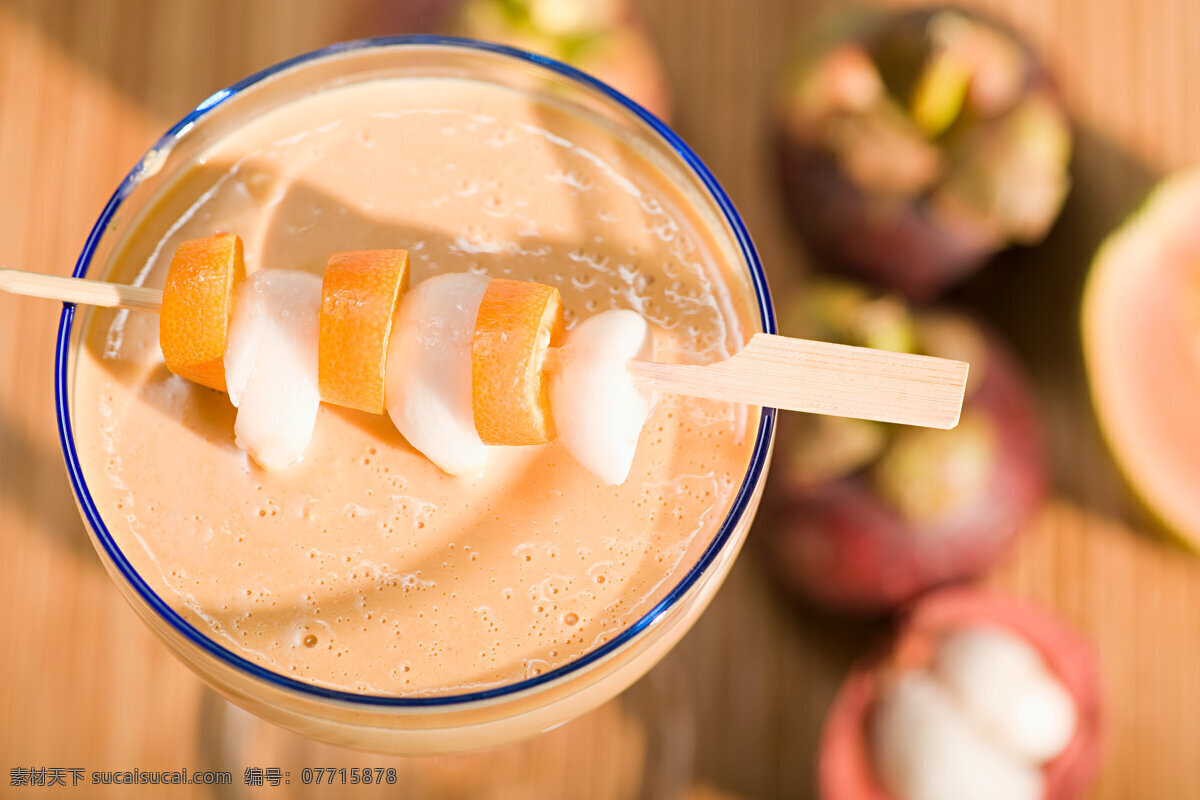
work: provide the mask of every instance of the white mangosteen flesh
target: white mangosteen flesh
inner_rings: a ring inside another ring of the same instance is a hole
[[[1051,760],[1063,751],[1073,737],[1077,722],[1077,711],[1071,695],[1048,669],[1040,653],[1023,638],[996,627],[976,627],[954,633],[941,641],[932,671],[953,695],[965,713],[999,745],[1018,757],[1037,764]]]
[[[1041,800],[1045,781],[1039,768],[1011,755],[988,740],[963,714],[947,690],[926,672],[914,670],[901,675],[883,691],[873,717],[872,746],[877,776],[889,795],[897,800]]]
[[[877,778],[894,800],[1039,800],[1045,795],[1043,765],[1063,752],[1074,736],[1078,711],[1071,695],[1051,672],[1040,653],[1022,637],[996,627],[979,625],[944,636],[928,669],[908,669],[885,681],[875,705],[868,736]]]

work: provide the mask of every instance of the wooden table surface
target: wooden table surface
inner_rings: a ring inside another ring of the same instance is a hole
[[[108,769],[232,769],[234,788],[187,787],[171,797],[292,796],[297,788],[242,788],[243,767],[397,765],[408,797],[623,797],[664,797],[693,785],[694,796],[809,797],[821,718],[849,662],[868,647],[882,627],[833,619],[788,603],[765,582],[751,546],[696,629],[631,695],[530,744],[459,759],[384,759],[317,745],[258,722],[225,703],[173,659],[128,608],[102,569],[78,518],[59,455],[50,385],[57,306],[0,295],[0,546],[6,575],[0,586],[0,794],[43,796],[53,791],[10,788],[12,767]],[[1004,257],[955,294],[1002,327],[1031,366],[1052,440],[1057,496],[989,582],[1058,611],[1094,639],[1102,656],[1109,727],[1107,760],[1093,798],[1200,799],[1200,562],[1152,535],[1098,439],[1086,394],[1075,325],[1082,276],[1097,242],[1158,176],[1200,159],[1200,4],[1192,0],[996,0],[978,3],[1027,34],[1057,74],[1079,126],[1074,192],[1051,239],[1035,251]],[[125,172],[166,127],[213,90],[278,60],[337,40],[413,30],[400,1],[0,0],[0,265],[67,274],[98,211]],[[767,143],[771,88],[793,39],[830,3],[753,0],[645,0],[644,12],[676,91],[676,127],[713,169],[745,217],[777,289],[809,267],[780,210]],[[69,792],[74,796],[108,796],[89,786]]]

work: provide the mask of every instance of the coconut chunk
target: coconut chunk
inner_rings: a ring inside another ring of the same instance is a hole
[[[1077,710],[1071,695],[1048,669],[1040,653],[1021,637],[996,627],[980,626],[957,631],[942,640],[932,669],[937,678],[947,687],[966,714],[994,741],[1014,755],[1038,764],[1051,760],[1062,752],[1073,737],[1077,722]]]
[[[607,484],[622,484],[630,472],[641,431],[653,408],[654,394],[639,388],[626,367],[631,359],[652,358],[653,345],[650,327],[641,315],[631,310],[609,310],[585,319],[565,335],[560,352],[561,369],[550,377],[549,388],[550,403],[560,441],[579,463]]]
[[[484,466],[489,448],[481,441],[474,424],[471,350],[478,309],[491,278],[469,273],[450,273],[429,278],[405,294],[398,308],[389,345],[386,372],[385,402],[390,418],[407,441],[447,474],[461,475],[480,473]]]
[[[224,361],[227,387],[232,404],[238,408],[235,425],[236,443],[262,467],[273,470],[283,469],[300,461],[312,438],[320,403],[318,376],[318,323],[321,298],[321,278],[306,272],[270,269],[259,271],[248,277],[237,290]]]

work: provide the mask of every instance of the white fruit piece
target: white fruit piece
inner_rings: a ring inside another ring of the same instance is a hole
[[[631,310],[612,310],[599,313],[581,322],[565,335],[560,352],[561,369],[550,376],[549,389],[550,405],[561,442],[577,461],[607,484],[617,485],[624,482],[631,468],[640,433],[653,407],[654,393],[640,390],[626,367],[631,359],[649,359],[654,356],[650,327],[641,315]]]
[[[318,377],[318,337],[322,279],[307,272],[270,269],[251,274],[237,289],[225,356],[226,379],[230,400],[238,409],[235,426],[236,444],[265,469],[280,470],[300,461],[313,436],[320,400]]]
[[[1017,756],[1035,763],[1045,763],[1061,753],[1073,737],[1077,721],[1077,710],[1070,694],[1049,671],[1040,653],[1023,638],[996,627],[980,626],[955,632],[941,641],[932,671],[953,695],[965,714],[997,744]]]
[[[964,717],[947,691],[925,671],[911,671],[900,675],[882,691],[872,719],[871,744],[877,776],[890,797],[900,800],[1040,800],[1044,795],[1044,779],[1040,769],[1008,753],[988,740]]]
[[[401,300],[393,325],[386,365],[385,403],[391,419],[408,442],[447,474],[460,475],[479,473],[483,469],[489,448],[482,442],[474,426],[471,349],[478,309],[491,278],[469,273],[449,273],[429,278],[407,292]]]

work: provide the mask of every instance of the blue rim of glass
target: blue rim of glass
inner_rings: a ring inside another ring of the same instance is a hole
[[[225,664],[279,688],[322,699],[378,707],[431,707],[454,706],[504,697],[539,687],[578,671],[620,649],[674,607],[708,569],[732,535],[737,523],[746,511],[767,462],[775,420],[775,409],[763,407],[749,468],[730,509],[714,539],[680,582],[648,612],[612,639],[571,662],[540,675],[509,684],[469,693],[423,697],[400,697],[353,693],[305,683],[262,667],[217,644],[193,626],[158,596],[135,570],[112,538],[89,492],[74,443],[67,395],[69,348],[75,313],[75,304],[64,303],[57,337],[55,367],[55,397],[59,436],[72,488],[88,523],[113,564],[146,603],[189,642]],[[185,134],[198,119],[241,91],[294,66],[347,51],[408,46],[460,48],[495,53],[538,65],[602,94],[642,120],[669,145],[699,177],[728,222],[749,269],[764,333],[776,332],[772,302],[764,273],[748,232],[724,190],[694,152],[664,123],[626,96],[589,75],[556,60],[498,44],[462,38],[427,35],[412,35],[363,39],[336,44],[288,59],[254,74],[211,95],[162,136],[150,152],[154,152]],[[100,239],[120,205],[140,181],[143,160],[137,163],[114,192],[87,238],[72,275],[84,278]]]

